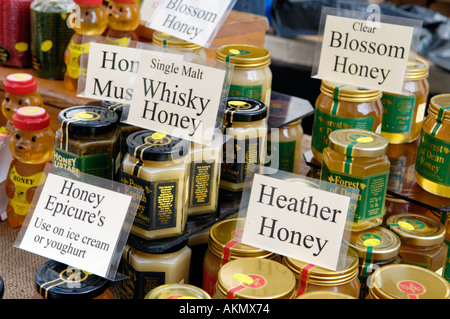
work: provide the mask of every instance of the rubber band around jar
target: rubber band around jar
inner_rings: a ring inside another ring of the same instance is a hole
[[[69,124],[73,122],[76,122],[80,120],[80,119],[75,117],[67,120],[63,120],[60,127],[61,131],[60,148],[63,150],[68,151],[69,145]]]
[[[301,272],[299,286],[296,297],[300,296],[304,294],[307,288],[309,276],[310,273],[309,272],[310,269],[316,265],[313,264],[309,264],[304,267],[303,268]]]
[[[450,106],[446,106],[448,107],[441,107],[436,118],[436,122],[433,127],[431,131],[431,136],[435,136],[440,130],[442,126],[442,122],[444,118],[444,110],[449,109],[450,109]]]
[[[229,262],[230,260],[230,251],[231,247],[232,247],[238,243],[237,241],[233,240],[231,241],[225,245],[222,258],[222,266]]]
[[[340,103],[339,98],[339,92],[340,88],[344,87],[346,85],[341,85],[336,87],[335,87],[333,95],[333,99],[334,101],[332,106],[331,113],[333,115],[337,115],[337,114],[339,110]]]
[[[373,246],[367,246],[367,247],[361,269],[360,275],[365,278],[368,277],[370,269],[373,264]]]

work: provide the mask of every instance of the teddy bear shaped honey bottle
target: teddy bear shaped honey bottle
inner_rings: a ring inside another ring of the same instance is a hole
[[[41,96],[37,91],[37,83],[32,75],[24,73],[14,73],[7,76],[3,83],[5,93],[5,97],[2,102],[1,108],[3,117],[1,123],[0,133],[9,134],[9,130],[12,128],[13,116],[19,108],[26,106],[36,106],[43,107],[43,101]]]
[[[74,0],[75,4],[69,17],[68,21],[70,26],[75,31],[65,51],[64,59],[67,68],[64,77],[65,88],[70,91],[77,91],[79,78],[85,76],[86,69],[80,65],[80,59],[82,55],[88,55],[89,51],[89,44],[95,37],[103,34],[107,27],[108,22],[107,9],[103,4],[103,0]]]
[[[6,210],[7,218],[11,227],[16,228],[22,225],[26,215],[33,208],[32,203],[33,198],[39,186],[44,184],[46,177],[44,170],[47,163],[51,161],[53,154],[54,132],[49,128],[50,121],[50,117],[44,108],[33,106],[26,106],[17,110],[13,117],[13,125],[11,129],[9,141],[9,147],[13,156],[7,176],[5,186],[6,194],[9,199]]]
[[[140,22],[140,10],[138,5],[135,0],[110,0],[108,7],[108,28],[105,43],[123,46],[129,46],[131,41],[138,41],[139,37],[135,31],[138,27]]]

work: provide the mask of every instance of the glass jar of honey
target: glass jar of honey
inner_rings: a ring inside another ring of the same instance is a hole
[[[425,113],[426,105],[428,100],[429,90],[428,76],[429,70],[429,65],[422,59],[416,58],[415,61],[408,61],[404,82],[402,94],[395,94],[384,92],[381,99],[384,110],[382,122],[381,134],[387,138],[390,144],[396,144],[409,143],[417,139],[419,135]]]
[[[267,137],[267,106],[263,103],[254,99],[242,98],[228,98],[224,116],[223,134],[230,138],[223,144],[223,159],[221,167],[221,176],[220,187],[233,192],[239,192],[243,190],[246,176],[255,173],[256,165],[264,165],[265,160]]]
[[[106,279],[77,268],[71,267],[57,261],[51,260],[41,265],[37,270],[35,276],[35,283],[37,291],[33,299],[116,299],[109,289],[111,282]]]
[[[294,275],[288,268],[280,263],[268,259],[254,258],[242,258],[231,261],[223,266],[219,271],[218,275],[217,288],[215,293],[212,299],[291,299],[295,298],[295,285],[296,283]]]
[[[447,211],[447,213],[443,213],[443,218],[445,225],[446,230],[444,242],[449,246],[450,246],[450,215]],[[449,282],[450,282],[450,248],[447,253],[446,265],[445,266],[443,277]]]
[[[376,270],[371,276],[369,286],[369,293],[365,299],[450,299],[450,285],[444,278],[429,270],[414,265],[400,264],[394,265],[386,265]]]
[[[431,98],[428,110],[428,114],[424,121],[421,129],[419,146],[418,148],[415,167],[415,176],[418,184],[426,191],[439,196],[450,198],[450,94],[440,94]]]
[[[398,264],[402,262],[402,259],[399,254],[400,246],[401,242],[399,237],[395,233],[388,229],[383,227],[374,227],[372,228],[358,232],[352,232],[350,238],[349,246],[355,250],[359,258],[359,278],[361,286],[360,298],[364,298],[368,294],[367,281],[370,275],[377,269],[382,266],[389,264]]]
[[[381,101],[382,93],[381,91],[365,89],[350,85],[341,84],[324,80],[322,80],[320,89],[321,93],[316,100],[315,105],[315,112],[311,142],[311,150],[316,160],[322,164],[322,150],[328,146],[328,137],[331,132],[338,129],[361,129],[370,131],[380,133],[383,113],[383,107]]]
[[[351,202],[351,209],[355,209],[353,226],[353,230],[357,231],[381,225],[385,211],[385,202],[390,165],[389,160],[386,155],[388,144],[387,140],[379,134],[368,131],[356,129],[340,129],[330,133],[329,138],[329,146],[323,150],[323,161],[321,171],[321,180],[340,185],[358,189],[359,193],[355,204]]]
[[[211,296],[206,292],[200,288],[193,285],[173,283],[174,284],[167,284],[156,287],[149,292],[145,297],[145,299],[211,299]]]
[[[331,291],[345,294],[359,299],[360,291],[360,282],[358,276],[358,256],[355,251],[349,246],[345,269],[336,271],[313,265],[312,264],[288,257],[283,257],[283,264],[292,271],[296,279],[296,297],[308,292],[317,291]]]
[[[241,243],[239,238],[242,234],[245,220],[241,218],[230,218],[225,220],[218,222],[211,227],[209,235],[208,248],[205,253],[203,261],[203,269],[202,288],[212,296],[215,291],[218,273],[221,267],[232,260],[251,257],[254,258],[262,258],[269,259],[281,262],[281,257],[275,253],[254,247]]]
[[[442,276],[443,274],[446,262],[446,258],[448,250],[448,246],[444,241],[446,231],[444,225],[434,219],[422,215],[409,213],[407,214],[394,215],[388,218],[386,222],[387,226],[400,237],[401,241],[400,254],[404,263],[413,264],[430,270]]]
[[[2,277],[0,277],[0,299],[2,299],[4,294],[4,281]]]
[[[197,44],[189,42],[160,31],[155,31],[152,36],[152,44],[159,47],[163,47],[169,49],[182,52],[182,53],[187,54],[187,60],[194,62],[200,62],[208,57],[207,56],[205,49],[201,46]]]
[[[144,189],[130,232],[135,235],[147,240],[159,238],[173,237],[183,233],[186,225],[188,206],[188,193],[189,177],[187,173],[189,155],[189,141],[170,136],[163,133],[147,130],[142,130],[129,135],[127,139],[128,151],[123,161],[120,176],[120,182],[126,185],[132,185]]]
[[[244,44],[230,44],[219,47],[216,51],[216,60],[224,62],[229,62],[234,64],[233,72],[228,97],[244,97],[259,100],[269,107],[271,99],[272,73],[269,66],[271,61],[270,52],[264,48],[256,46]]]
[[[346,294],[345,294],[332,291],[320,290],[319,291],[315,291],[307,292],[297,297],[296,299],[358,299],[354,297]]]

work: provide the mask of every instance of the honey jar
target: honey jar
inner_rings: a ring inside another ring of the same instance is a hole
[[[182,284],[175,283],[171,284],[167,284],[156,287],[149,292],[145,297],[145,299],[211,299],[210,295],[200,288],[193,285],[187,284]]]
[[[292,271],[296,279],[296,297],[300,296],[305,293],[315,291],[331,291],[348,295],[359,299],[360,291],[360,282],[358,276],[358,256],[355,251],[355,250],[349,247],[346,262],[346,266],[343,270],[335,271],[318,266],[292,258],[284,256],[283,260],[283,264]]]
[[[212,299],[291,299],[295,298],[295,278],[293,273],[285,266],[280,263],[268,259],[254,258],[243,258],[231,261],[223,266],[219,271],[218,275],[217,288],[215,293]]]
[[[373,274],[370,279],[368,299],[450,299],[450,285],[444,278],[429,270],[414,265],[402,264],[396,264],[394,265],[386,265],[376,270]]]
[[[275,253],[241,243],[239,238],[242,234],[245,220],[241,218],[228,218],[213,225],[210,230],[208,244],[208,248],[205,253],[203,261],[203,269],[202,288],[212,296],[215,291],[218,273],[221,267],[232,260],[243,258],[262,258],[269,259],[281,262],[281,257]]]
[[[428,114],[424,121],[421,129],[419,146],[418,148],[415,167],[415,176],[418,184],[425,190],[436,195],[450,198],[450,94],[441,94],[432,97],[429,105]]]
[[[424,119],[425,111],[429,93],[429,85],[428,81],[429,65],[422,59],[416,58],[415,61],[408,61],[404,81],[402,94],[396,94],[384,92],[381,99],[384,110],[382,121],[381,134],[387,138],[390,144],[396,144],[409,143],[417,139]]]
[[[4,294],[4,281],[2,277],[0,277],[0,299],[2,299]]]
[[[358,299],[354,297],[346,294],[345,294],[332,291],[320,290],[318,291],[313,291],[305,293],[297,297],[296,299]]]
[[[311,141],[311,150],[316,160],[322,164],[322,150],[328,146],[328,137],[331,132],[338,129],[361,129],[370,131],[380,133],[383,113],[383,107],[381,101],[382,93],[381,91],[365,89],[354,86],[322,80],[320,90],[321,92],[315,102],[315,111]]]
[[[399,236],[401,240],[400,255],[405,263],[412,264],[426,268],[442,276],[445,268],[448,245],[444,242],[446,230],[443,224],[436,220],[419,214],[406,213],[392,216],[387,219],[386,223],[389,228]]]
[[[160,31],[155,31],[152,36],[152,42],[155,46],[167,48],[172,50],[179,51],[187,55],[187,59],[193,62],[200,61],[207,58],[206,50],[201,46],[197,44],[189,42]]]
[[[388,144],[387,140],[379,134],[368,131],[356,129],[340,129],[330,133],[329,138],[329,147],[325,148],[323,152],[323,160],[321,172],[321,180],[340,185],[358,189],[359,193],[357,198],[352,198],[350,205],[350,209],[355,209],[353,228],[356,231],[378,226],[383,222],[383,216],[385,212],[385,202],[390,165],[389,160],[386,155]]]
[[[216,51],[216,60],[224,62],[229,62],[234,64],[233,72],[228,97],[244,97],[259,100],[269,107],[271,99],[272,73],[269,66],[271,61],[270,52],[266,49],[261,47],[245,44],[230,44],[219,47]]]

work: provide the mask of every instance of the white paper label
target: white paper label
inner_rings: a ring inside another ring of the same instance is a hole
[[[19,248],[29,251],[34,253],[84,270],[100,276],[105,277],[109,268],[111,259],[116,251],[116,246],[131,200],[131,196],[126,195],[78,181],[69,179],[53,174],[49,174],[21,242]]]
[[[316,77],[321,79],[394,93],[401,94],[413,35],[414,27],[384,23],[371,25],[368,21],[343,17],[327,15],[320,55],[320,60]]]
[[[326,268],[336,270],[338,265],[343,237],[345,229],[350,198],[340,195],[263,175],[255,174],[250,193],[248,207],[242,239],[243,243]]]

